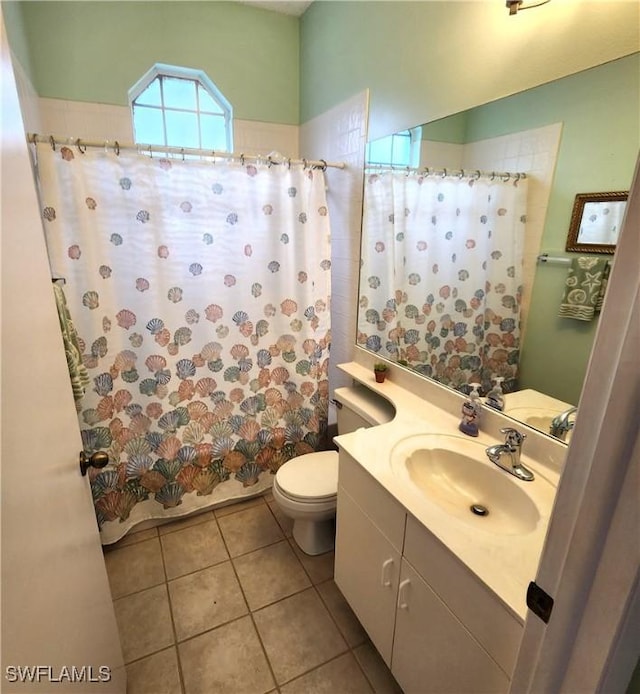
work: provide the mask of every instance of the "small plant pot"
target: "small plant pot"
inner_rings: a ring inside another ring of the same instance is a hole
[[[382,383],[385,381],[386,375],[386,371],[374,371],[375,378],[377,383]]]

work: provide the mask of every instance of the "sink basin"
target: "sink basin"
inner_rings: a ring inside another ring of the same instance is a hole
[[[523,535],[534,531],[540,519],[538,508],[526,491],[526,485],[535,483],[521,481],[502,470],[488,460],[485,451],[487,445],[458,436],[434,435],[425,435],[409,436],[396,444],[391,453],[391,466],[393,473],[447,513],[478,529],[498,534],[513,535]]]

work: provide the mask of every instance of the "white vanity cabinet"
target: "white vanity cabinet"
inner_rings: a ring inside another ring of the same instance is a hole
[[[398,682],[406,694],[506,692],[521,636],[522,625],[500,600],[475,578],[427,529],[422,526],[356,461],[344,451],[340,451],[335,566],[335,581]]]

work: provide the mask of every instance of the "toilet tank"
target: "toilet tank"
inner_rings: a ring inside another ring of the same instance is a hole
[[[395,415],[395,409],[391,403],[376,393],[361,385],[355,385],[351,387],[345,387],[337,388],[334,392],[334,399],[337,409],[337,419],[338,433],[343,434],[352,432],[360,428],[366,428],[384,423],[392,420]]]

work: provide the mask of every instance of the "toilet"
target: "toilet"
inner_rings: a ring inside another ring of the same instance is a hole
[[[338,477],[338,452],[333,450],[306,454],[289,460],[278,469],[274,479],[272,492],[275,501],[283,513],[293,520],[293,537],[300,549],[308,555],[318,555],[329,551],[334,548]],[[350,433],[360,428],[374,426],[391,420],[395,414],[393,406],[386,400],[366,387],[358,386],[336,389],[334,394],[337,411],[338,434]]]

